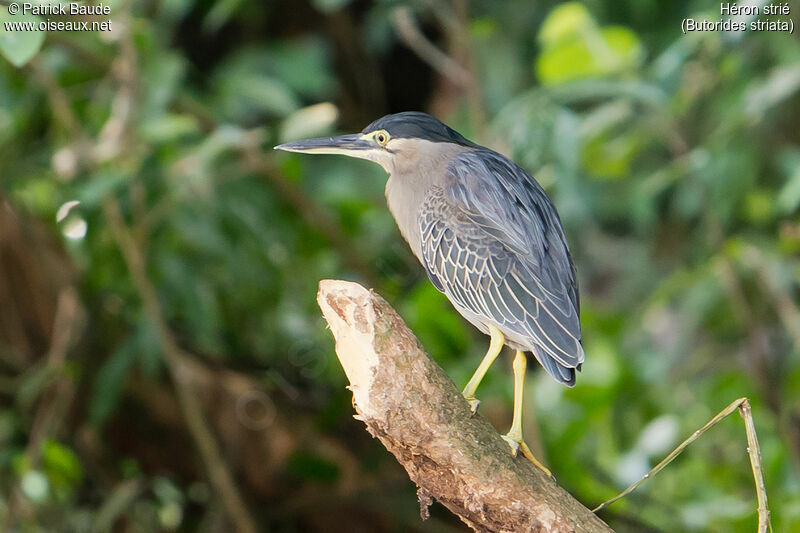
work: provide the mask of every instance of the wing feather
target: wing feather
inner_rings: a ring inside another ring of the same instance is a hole
[[[433,188],[421,208],[419,217],[422,240],[421,259],[434,285],[447,296],[462,313],[466,311],[499,328],[510,338],[527,347],[554,378],[569,385],[574,384],[575,372],[584,360],[580,331],[578,291],[574,268],[560,221],[554,207],[542,189],[529,174],[499,154],[486,150],[464,152],[452,162],[445,186]]]

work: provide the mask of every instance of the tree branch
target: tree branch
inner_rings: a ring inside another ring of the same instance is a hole
[[[238,532],[254,533],[258,530],[220,449],[215,436],[207,424],[202,406],[193,389],[187,365],[192,358],[180,348],[167,324],[162,312],[155,287],[148,277],[145,259],[137,246],[132,232],[125,223],[118,204],[115,198],[109,197],[103,204],[105,218],[114,237],[128,269],[133,283],[141,298],[143,307],[149,318],[154,321],[158,328],[161,347],[166,366],[171,375],[186,424],[207,469],[210,482],[217,492],[222,504]]]
[[[392,15],[392,21],[395,29],[400,39],[425,62],[440,74],[446,77],[460,87],[467,87],[471,81],[471,75],[467,70],[428,40],[417,25],[410,8],[406,7],[393,8]]]
[[[469,407],[452,381],[430,357],[394,310],[380,296],[353,282],[325,280],[320,283],[318,302],[336,340],[337,355],[349,379],[357,416],[406,469],[412,481],[418,484],[422,516],[426,517],[428,504],[435,498],[476,531],[609,532],[611,528],[526,460],[512,457],[506,444],[492,426],[481,417],[471,417]]]

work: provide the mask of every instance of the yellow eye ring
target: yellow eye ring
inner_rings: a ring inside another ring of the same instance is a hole
[[[377,143],[382,146],[384,146],[388,143],[389,139],[389,134],[384,131],[379,131],[374,134],[374,138],[376,142]]]

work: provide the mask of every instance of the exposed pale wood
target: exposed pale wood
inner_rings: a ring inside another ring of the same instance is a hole
[[[438,500],[476,531],[594,532],[610,532],[610,528],[590,511],[525,459],[512,457],[507,444],[490,424],[479,416],[472,417],[469,407],[456,386],[426,352],[396,312],[378,295],[353,282],[325,280],[320,283],[318,302],[336,340],[336,352],[349,380],[357,416],[406,469],[412,481],[418,485],[423,517],[431,498]]]

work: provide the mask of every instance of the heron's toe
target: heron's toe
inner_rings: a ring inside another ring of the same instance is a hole
[[[515,458],[517,456],[520,449],[520,442],[510,435],[506,434],[501,437],[510,445],[512,454]]]
[[[472,412],[472,416],[475,416],[481,401],[476,398],[471,396],[465,396],[465,399],[469,405],[471,412]]]
[[[502,436],[502,438],[510,445],[512,454],[515,458],[521,452],[523,456],[546,475],[555,482],[555,478],[551,471],[546,467],[535,457],[526,443],[520,438],[510,433]]]

